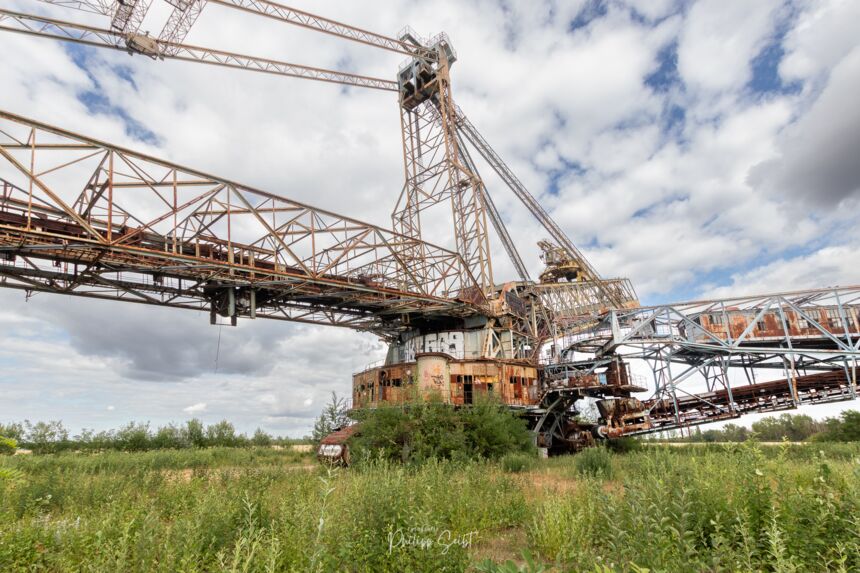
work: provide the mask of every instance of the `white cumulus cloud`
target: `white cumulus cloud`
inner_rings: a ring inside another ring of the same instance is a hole
[[[198,413],[206,411],[208,405],[204,402],[200,402],[187,407],[183,408],[183,412],[190,413]]]

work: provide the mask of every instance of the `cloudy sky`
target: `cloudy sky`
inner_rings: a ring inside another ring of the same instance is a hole
[[[424,36],[447,31],[460,57],[452,69],[454,99],[605,276],[629,276],[646,304],[721,295],[860,283],[860,104],[859,3],[853,0],[803,1],[479,1],[468,3],[441,0],[432,2],[337,2],[291,2],[293,6],[393,36],[407,23]],[[0,108],[384,226],[400,190],[403,170],[397,103],[394,94],[146,58],[0,32]],[[209,326],[206,314],[39,294],[28,300],[18,291],[0,291],[0,420],[62,419],[70,429],[115,427],[132,419],[160,424],[196,416],[210,423],[226,417],[246,432],[259,426],[278,434],[304,435],[330,392],[349,393],[350,373],[383,356],[384,348],[374,337],[337,329],[243,320],[237,328]],[[393,79],[401,56],[208,4],[188,38],[190,43]],[[485,166],[482,172],[520,250],[535,274],[540,269],[534,240],[543,234]],[[3,6],[108,27],[106,19],[29,0],[14,0]],[[143,27],[157,35],[170,9],[164,0],[155,0]],[[497,280],[515,276],[500,247],[494,249]]]

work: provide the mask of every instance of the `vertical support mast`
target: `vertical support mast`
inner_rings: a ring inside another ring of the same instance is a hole
[[[456,57],[446,37],[440,34],[428,47],[435,56],[433,62],[416,57],[400,70],[398,80],[400,91],[401,121],[406,181],[400,198],[392,215],[394,230],[410,237],[421,238],[420,211],[450,200],[453,216],[456,249],[465,262],[465,266],[485,292],[492,288],[493,280],[485,208],[481,198],[482,184],[477,174],[469,170],[461,155],[455,123],[455,108],[451,95],[449,70]],[[416,261],[420,254],[403,251],[403,256]]]
[[[439,119],[445,139],[445,147],[449,164],[448,171],[448,184],[452,191],[451,195],[454,218],[454,225],[457,249],[477,280],[486,289],[493,287],[492,268],[488,241],[486,212],[480,196],[482,183],[476,174],[468,170],[460,154],[455,123],[454,108],[451,92],[448,58],[444,50],[440,50],[440,62],[438,74],[439,99],[436,105],[439,112]]]

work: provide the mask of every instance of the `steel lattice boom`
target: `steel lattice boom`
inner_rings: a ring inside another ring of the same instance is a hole
[[[4,256],[0,268],[3,286],[196,309],[211,309],[227,316],[258,316],[353,327],[387,336],[397,331],[401,318],[413,313],[469,314],[472,310],[456,299],[463,290],[474,292],[476,284],[456,253],[380,228],[88,138],[0,111],[0,248]],[[406,260],[399,253],[419,249],[423,258]]]
[[[157,39],[138,34],[100,28],[34,15],[0,9],[0,30],[26,34],[98,47],[117,49],[159,58],[167,58],[258,72],[389,91],[397,91],[397,82],[372,77],[236,53]]]

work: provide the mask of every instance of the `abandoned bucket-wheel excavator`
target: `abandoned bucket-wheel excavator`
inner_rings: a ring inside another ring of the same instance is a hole
[[[860,286],[641,307],[628,279],[603,279],[454,103],[449,72],[458,57],[445,33],[426,39],[407,29],[394,39],[264,0],[167,0],[174,8],[158,38],[139,32],[151,0],[44,0],[105,17],[108,29],[0,9],[1,30],[120,50],[158,60],[176,59],[396,93],[401,122],[406,178],[388,230],[18,116],[0,111],[0,287],[209,311],[212,319],[265,318],[347,327],[376,334],[390,344],[385,363],[353,375],[352,408],[366,408],[403,401],[409,395],[436,395],[458,407],[490,392],[527,418],[539,445],[553,452],[573,451],[601,439],[677,428],[758,413],[857,397],[857,360],[860,355]],[[393,81],[184,44],[184,38],[208,2],[407,56]],[[540,242],[545,271],[533,282],[477,170],[473,153],[489,165],[544,228],[550,239]],[[447,248],[423,240],[421,213],[441,204],[452,210],[454,245]],[[513,281],[495,282],[491,260],[488,219],[518,274]],[[323,452],[335,458],[343,452],[337,439],[347,431],[327,439]],[[653,382],[630,371],[632,362],[649,366]]]

